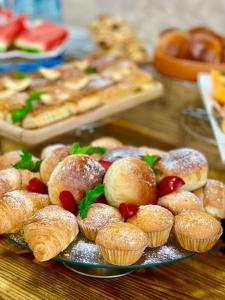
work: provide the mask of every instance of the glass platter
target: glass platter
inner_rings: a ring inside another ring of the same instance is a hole
[[[129,266],[117,266],[109,264],[103,261],[98,247],[95,243],[88,240],[80,233],[75,241],[71,243],[69,247],[52,260],[64,263],[69,268],[84,274],[84,275],[88,275],[85,269],[92,269],[92,276],[96,277],[102,277],[95,274],[97,269],[100,273],[99,269],[103,269],[104,277],[115,277],[122,276],[127,274],[133,270],[146,268],[163,265],[176,262],[192,257],[194,253],[181,248],[173,235],[171,235],[169,240],[166,245],[153,249],[147,248],[142,256],[137,263]],[[5,236],[8,240],[14,243],[18,246],[24,249],[29,250],[29,249],[25,242],[20,234],[10,234]],[[82,267],[83,272],[80,271]]]

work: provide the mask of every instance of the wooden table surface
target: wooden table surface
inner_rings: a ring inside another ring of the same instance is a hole
[[[163,266],[150,268],[144,271],[136,271],[125,277],[105,280],[85,277],[74,273],[66,269],[59,263],[50,263],[42,265],[33,262],[33,258],[28,254],[19,255],[9,251],[1,250],[0,261],[0,299],[26,300],[43,299],[49,300],[54,299],[151,299],[225,299],[225,256],[221,250],[225,245],[221,242],[211,251],[177,263]],[[210,177],[225,179],[224,165],[221,164],[217,148],[185,132],[181,125],[182,111],[189,106],[201,106],[199,95],[195,86],[187,86],[179,82],[163,79],[165,86],[165,95],[160,99],[140,106],[118,115],[104,125],[95,130],[77,131],[54,140],[54,142],[63,142],[67,143],[80,139],[83,143],[102,135],[113,135],[128,144],[145,145],[156,147],[167,150],[177,147],[186,146],[194,147],[204,152],[210,163]],[[2,152],[18,145],[12,145],[9,141],[1,140]],[[207,134],[212,135],[210,127],[206,127]],[[33,150],[38,153],[38,148]]]

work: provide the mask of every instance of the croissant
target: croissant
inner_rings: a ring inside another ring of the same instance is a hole
[[[36,193],[32,193],[27,191],[16,190],[6,193],[0,200],[0,234],[9,233],[13,233],[18,232],[21,228],[24,222],[28,220],[32,215],[40,209],[48,205],[49,205],[49,200],[48,196]]]
[[[17,150],[13,151],[10,151],[5,153],[1,155],[0,156],[0,170],[7,169],[5,168],[10,168],[17,162],[21,159],[21,150]],[[35,160],[37,160],[38,159],[34,156],[31,157]]]
[[[75,239],[78,233],[78,227],[77,223],[76,218],[73,214],[66,210],[56,205],[50,205],[40,210],[24,225],[23,230],[24,239],[33,253],[35,257],[38,261],[46,261],[56,256],[61,252],[66,249],[71,242]]]
[[[18,170],[14,168],[7,168],[9,169],[0,170],[0,197],[6,193],[12,191],[19,189],[25,189],[32,177],[33,178],[40,178],[40,174],[38,172],[34,173],[28,170],[24,170],[20,169]]]

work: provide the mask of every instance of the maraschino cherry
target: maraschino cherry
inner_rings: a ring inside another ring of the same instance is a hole
[[[111,166],[112,162],[106,160],[100,159],[99,162],[105,169],[105,170],[109,170],[107,169]]]
[[[46,185],[40,180],[37,178],[32,178],[29,182],[27,186],[27,189],[28,191],[42,194],[48,194],[48,189]]]
[[[124,218],[129,218],[135,215],[139,209],[139,206],[135,205],[136,204],[131,204],[121,203],[119,207],[119,210],[121,214]]]
[[[62,191],[59,196],[59,198],[62,204],[63,208],[69,211],[75,215],[77,215],[77,205],[75,199],[73,195],[70,191]]]
[[[182,186],[185,184],[184,180],[181,178],[177,176],[166,176],[166,177],[162,179],[162,180],[159,184],[158,189],[159,197],[161,197],[171,193],[177,190]]]

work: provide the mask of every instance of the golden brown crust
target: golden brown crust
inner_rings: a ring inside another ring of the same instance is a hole
[[[61,146],[54,150],[43,160],[41,164],[40,171],[41,178],[44,183],[47,183],[54,169],[60,161],[61,161],[66,157],[69,155],[69,151],[71,147],[72,146]]]
[[[203,201],[199,198],[193,193],[186,191],[180,190],[182,191],[177,191],[159,198],[158,203],[160,205],[168,209],[175,215],[179,214],[183,210],[191,210],[189,209],[203,210]]]
[[[0,196],[1,196],[7,192],[8,192],[22,188],[21,187],[21,176],[19,170],[18,170],[14,168],[9,168],[0,171]]]
[[[43,160],[49,156],[53,151],[61,147],[66,146],[63,144],[52,144],[54,145],[49,145],[44,147],[41,152],[40,158]]]
[[[108,151],[109,151],[116,148],[122,147],[123,145],[120,141],[115,138],[108,136],[104,136],[99,138],[98,138],[92,141],[91,144],[92,146],[97,147],[103,147]]]
[[[208,163],[204,155],[198,151],[190,148],[182,148],[178,149],[172,150],[163,155],[161,159],[157,162],[156,166],[162,171],[158,176],[160,180],[167,176],[178,176],[184,180],[185,184],[181,189],[192,191],[198,189],[206,183],[208,171]]]
[[[112,164],[106,173],[104,178],[105,190],[105,196],[109,204],[115,207],[119,207],[120,203],[130,203],[138,205],[143,205],[157,202],[156,201],[157,194],[156,187],[156,180],[155,175],[152,169],[143,161],[139,159],[133,157],[129,157],[118,160]]]
[[[165,208],[162,207],[158,205],[147,205],[143,206],[140,206],[138,212],[132,217],[127,220],[127,222],[137,226],[145,232],[147,233],[149,232],[153,232],[157,231],[158,232],[167,229],[171,229],[173,225],[173,222],[174,218],[171,212]]]
[[[77,203],[82,199],[85,194],[88,187],[91,188],[95,187],[97,184],[102,182],[105,171],[101,164],[87,155],[79,154],[77,155],[70,155],[68,156],[56,166],[48,182],[48,186],[49,196],[52,203],[55,204],[61,205],[59,198],[60,192],[65,191],[70,191],[73,195]]]
[[[20,155],[21,153],[21,151],[19,150],[14,150],[16,151],[11,151],[7,152],[0,156],[0,170],[6,169],[12,167],[15,163],[21,159]]]
[[[146,235],[141,229],[136,226],[132,224],[126,223],[116,223],[105,226],[98,233],[96,239],[96,244],[97,244],[106,248],[118,250],[138,250],[142,249],[146,247],[148,243],[148,240]]]
[[[40,173],[38,172],[32,172],[28,170],[24,169],[19,169],[21,170],[18,170],[20,174],[21,178],[21,189],[26,189],[29,182],[32,178],[35,178],[40,179]]]

